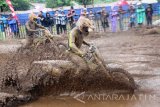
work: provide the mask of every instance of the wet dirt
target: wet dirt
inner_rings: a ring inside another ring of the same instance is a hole
[[[30,104],[28,104],[21,107],[54,107],[52,106],[61,107],[89,107],[91,106],[96,107],[100,106],[101,107],[140,107],[144,106],[148,107],[152,106],[153,107],[159,107],[160,95],[159,91],[160,89],[160,83],[159,85],[160,79],[160,35],[145,35],[147,36],[138,35],[133,32],[124,32],[120,33],[117,33],[113,34],[109,33],[108,35],[104,35],[99,38],[95,38],[89,41],[94,43],[99,49],[108,67],[119,67],[123,68],[132,74],[136,82],[139,86],[139,88],[135,93],[136,98],[127,100],[121,99],[112,99],[106,100],[100,99],[92,99],[91,97],[89,101],[87,98],[83,100],[87,103],[83,104],[82,102],[77,101],[77,99],[73,98],[76,95],[80,93],[77,93],[72,96],[69,95],[65,96],[56,96],[58,97],[48,96],[42,97],[38,100]],[[142,98],[140,99],[139,100],[137,96],[139,96],[142,95]],[[92,96],[96,93],[91,93],[88,95]],[[122,96],[128,96],[126,95],[122,94],[124,95]],[[6,57],[2,57],[2,59],[4,58]],[[151,98],[150,100],[150,96],[152,96]]]
[[[159,107],[159,103],[154,95],[149,95],[145,94],[144,97],[140,97],[142,98],[137,97],[138,95],[132,99],[119,100],[111,99],[112,100],[108,99],[103,100],[101,96],[101,100],[94,98],[96,99],[91,99],[90,97],[90,101],[86,100],[85,101],[84,99],[85,103],[80,102],[72,98],[65,97],[61,98],[57,97],[57,98],[49,96],[50,97],[45,97],[41,98],[37,101],[32,103],[33,104],[29,104],[21,107],[54,107],[52,106],[61,107],[144,107],[142,106],[149,107]],[[144,98],[146,97],[153,97],[151,98]]]

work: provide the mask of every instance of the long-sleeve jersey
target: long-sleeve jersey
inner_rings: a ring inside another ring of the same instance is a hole
[[[85,40],[84,42],[84,36],[80,30],[76,27],[73,29],[72,30],[69,36],[69,44],[68,44],[71,51],[77,54],[78,55],[82,55],[83,53],[80,49],[82,45],[82,44],[89,45]]]
[[[36,23],[37,22],[28,21],[26,24],[26,32],[28,36],[34,35],[34,34],[37,30],[35,29],[40,28],[44,29],[46,28],[42,26]]]

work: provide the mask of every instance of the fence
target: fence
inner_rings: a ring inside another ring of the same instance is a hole
[[[6,23],[3,23],[1,20],[0,23],[1,21],[0,26],[0,39],[2,39],[2,40],[6,38],[6,37],[21,38],[26,38],[26,33],[25,24],[26,20],[22,21],[24,20],[21,20],[21,25],[18,26],[17,22],[16,24],[15,22],[14,29],[18,29],[13,32],[10,25]],[[124,30],[128,30],[129,29],[130,19],[130,14],[131,13],[127,12],[123,15],[123,23],[122,21],[124,29]],[[100,17],[97,17],[96,19],[95,17],[93,21],[96,29],[94,30],[97,32],[102,32],[103,30],[102,24],[100,20]],[[160,15],[159,10],[154,10],[153,19],[153,21],[158,20],[160,19]],[[55,35],[57,34],[56,27],[55,25],[51,27],[51,30],[54,36]],[[108,28],[107,28],[110,32],[111,28],[111,18],[110,17],[108,18],[109,24],[110,27]],[[70,28],[69,23],[67,23],[67,33],[69,33],[71,29],[71,26]],[[119,26],[118,21],[117,23],[117,27],[118,31],[120,29]],[[144,23],[146,24],[146,20]],[[111,11],[110,12],[111,14]]]

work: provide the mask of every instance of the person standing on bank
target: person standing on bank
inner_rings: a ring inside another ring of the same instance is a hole
[[[11,35],[16,38],[20,37],[19,30],[18,21],[14,18],[12,14],[10,14],[8,18],[8,24],[10,28],[11,32]]]
[[[61,24],[61,20],[60,19],[61,15],[57,9],[56,12],[54,16],[55,20],[56,27],[57,35],[61,34],[60,33]]]
[[[44,18],[45,20],[45,18],[42,11],[41,10],[38,16],[40,18],[40,22],[43,27],[45,23]]]
[[[95,19],[95,17],[92,10],[90,10],[88,17],[91,21],[94,21]]]
[[[145,11],[147,23],[147,26],[152,26],[152,21],[153,11],[152,6],[153,5],[149,4]]]
[[[81,16],[88,18],[88,15],[87,8],[83,8],[81,11]]]
[[[136,18],[135,9],[133,5],[130,5],[129,11],[130,17],[130,23],[129,24],[130,28],[136,27],[135,26]]]
[[[102,12],[97,12],[100,14],[100,18],[101,22],[104,32],[106,32],[106,28],[110,27],[109,26],[108,19],[109,15],[105,8],[104,8],[100,11]]]
[[[122,7],[123,6],[119,6],[118,12],[119,18],[118,16],[119,26],[120,30],[123,31],[124,30],[124,26],[123,19],[125,12]]]
[[[53,17],[51,17],[51,16],[47,11],[46,16],[44,20],[45,24],[44,22],[44,27],[46,27],[51,33],[52,31],[52,26],[54,25],[53,21]]]
[[[114,7],[112,7],[111,18],[111,28],[113,33],[117,32],[117,19],[118,15],[117,10],[114,9]]]
[[[70,26],[71,30],[74,26],[74,19],[75,11],[72,5],[70,10],[69,10],[67,15]]]
[[[61,32],[64,34],[66,34],[66,29],[67,21],[67,17],[64,12],[63,10],[61,13],[61,19],[60,17],[61,21]]]
[[[7,19],[8,18],[3,17],[0,13],[0,32],[4,32],[6,27]]]
[[[145,9],[141,3],[138,3],[137,6],[138,6],[136,10],[137,22],[140,28],[142,26],[145,20]]]

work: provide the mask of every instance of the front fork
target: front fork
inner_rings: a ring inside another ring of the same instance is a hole
[[[107,78],[108,78],[112,79],[111,74],[110,76],[109,70],[106,66],[106,65],[103,59],[95,52],[94,51],[93,56],[97,65],[101,67],[104,73],[106,74]]]

